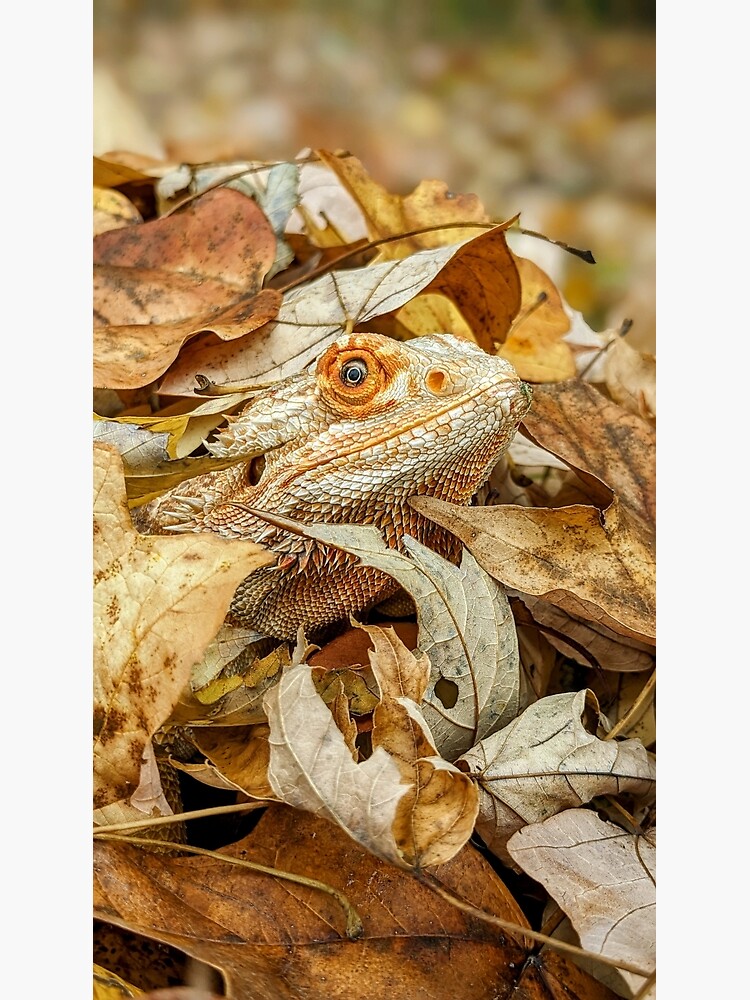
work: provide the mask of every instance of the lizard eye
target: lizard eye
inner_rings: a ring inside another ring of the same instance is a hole
[[[363,359],[357,358],[346,362],[340,369],[339,376],[343,384],[349,387],[356,387],[362,384],[368,376],[368,367]]]

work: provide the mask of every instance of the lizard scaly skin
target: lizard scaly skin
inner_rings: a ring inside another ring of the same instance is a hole
[[[226,537],[251,538],[279,553],[278,565],[255,570],[237,589],[227,621],[250,626],[262,634],[285,640],[294,639],[301,625],[309,637],[325,626],[371,607],[399,590],[395,581],[382,571],[360,565],[354,556],[276,527],[237,504],[311,524],[317,522],[372,524],[381,529],[389,546],[398,548],[405,533],[457,562],[461,545],[454,536],[411,509],[408,498],[425,494],[466,505],[509,445],[530,404],[531,392],[509,363],[451,335],[426,336],[404,343],[377,334],[355,333],[340,337],[319,359],[314,371],[293,376],[250,403],[209,448],[216,456],[244,459],[241,464],[189,480],[133,513],[138,529],[151,533],[207,530]],[[264,454],[265,465],[259,477],[252,456]]]

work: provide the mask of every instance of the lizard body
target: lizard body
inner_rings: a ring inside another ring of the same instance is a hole
[[[365,610],[395,593],[399,586],[388,574],[360,564],[353,556],[274,526],[247,507],[311,524],[317,522],[372,524],[381,529],[389,546],[397,548],[406,533],[456,562],[461,552],[457,538],[411,509],[408,498],[425,493],[459,504],[468,503],[509,444],[530,405],[531,393],[509,363],[451,335],[426,336],[404,343],[378,334],[354,333],[340,337],[319,359],[315,369],[291,377],[250,403],[208,449],[219,457],[237,456],[239,465],[191,479],[134,512],[136,527],[148,533],[209,530],[223,536],[252,538],[280,554],[277,565],[254,571],[237,589],[227,621],[251,626],[264,635],[293,640],[300,625],[310,635],[325,626]],[[253,455],[265,457],[262,470]]]

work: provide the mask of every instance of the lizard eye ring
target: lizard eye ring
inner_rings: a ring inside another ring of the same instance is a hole
[[[359,386],[367,379],[368,373],[368,367],[364,360],[360,358],[355,358],[348,361],[340,367],[339,374],[340,380],[345,386],[353,388]]]

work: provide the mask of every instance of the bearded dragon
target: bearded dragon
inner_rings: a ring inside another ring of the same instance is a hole
[[[432,335],[402,343],[379,334],[356,332],[339,337],[321,356],[314,367],[282,381],[249,403],[208,448],[217,458],[237,457],[239,464],[189,480],[134,512],[134,522],[143,533],[210,531],[229,538],[251,538],[278,553],[277,565],[254,570],[237,588],[226,621],[251,627],[266,636],[293,641],[300,625],[308,636],[331,624],[364,611],[394,594],[399,585],[384,572],[361,565],[355,557],[272,524],[276,514],[304,523],[326,522],[376,525],[391,547],[399,548],[406,533],[457,563],[461,542],[410,507],[409,498],[424,494],[467,505],[506,449],[531,403],[531,391],[508,362],[452,335]]]

